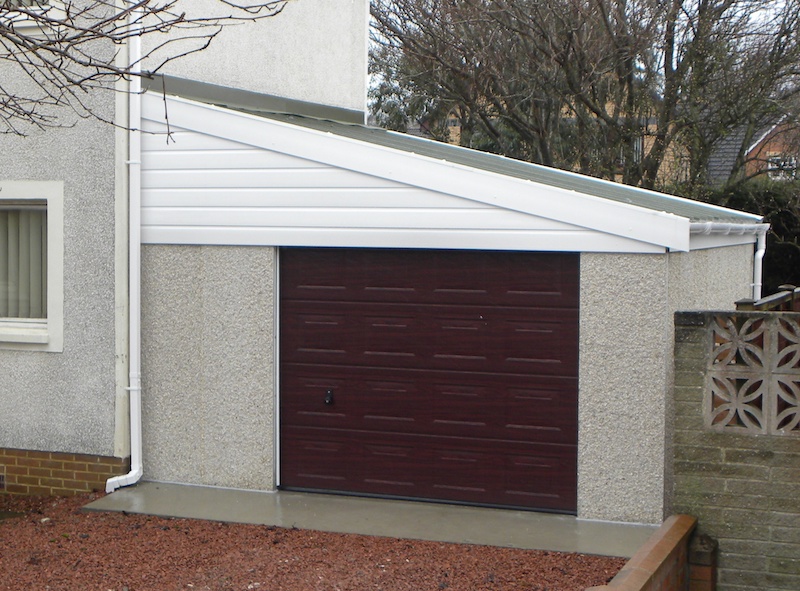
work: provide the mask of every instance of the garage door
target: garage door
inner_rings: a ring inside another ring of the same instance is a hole
[[[280,309],[280,475],[282,488],[328,491],[574,512],[576,508],[578,297],[578,254],[411,250],[327,249],[284,249],[281,254]]]

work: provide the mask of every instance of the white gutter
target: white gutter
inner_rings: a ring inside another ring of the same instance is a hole
[[[770,226],[766,223],[747,223],[743,224],[711,222],[690,223],[690,234],[696,234],[709,235],[713,234],[722,235],[742,235],[751,234],[757,236],[757,244],[754,258],[752,292],[752,299],[757,300],[761,299],[762,293],[763,260],[766,249],[766,234]]]
[[[129,373],[130,437],[131,469],[128,474],[107,479],[105,492],[109,493],[121,487],[134,484],[140,480],[143,474],[142,453],[141,388],[141,190],[141,105],[142,87],[140,75],[141,71],[141,38],[138,33],[129,38],[130,79],[129,94],[129,157],[128,161],[129,217],[129,302],[130,309],[129,348]],[[130,15],[129,25],[132,31],[141,29],[142,9],[135,9]]]

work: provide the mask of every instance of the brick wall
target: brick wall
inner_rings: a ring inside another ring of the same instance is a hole
[[[721,591],[768,590],[800,590],[800,389],[800,314],[780,313],[722,313],[702,312],[675,314],[674,504],[669,511],[693,514],[699,519],[698,531],[718,540],[718,587]]]
[[[0,448],[0,493],[27,495],[71,495],[85,492],[105,490],[105,481],[110,477],[127,473],[131,467],[128,459],[100,456]]]

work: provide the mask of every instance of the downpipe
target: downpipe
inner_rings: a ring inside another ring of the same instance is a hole
[[[127,389],[129,393],[131,469],[128,474],[107,479],[105,492],[110,493],[119,488],[137,483],[143,475],[142,450],[141,387],[141,130],[141,102],[142,86],[140,77],[142,53],[140,36],[142,13],[140,8],[131,13],[129,23],[132,31],[137,32],[129,38],[129,49],[130,69],[128,137],[129,141],[128,168],[129,200],[129,384]]]
[[[690,224],[690,233],[708,235],[714,234],[721,235],[743,235],[752,234],[756,235],[756,248],[754,256],[752,291],[752,300],[758,300],[762,298],[763,274],[763,260],[766,250],[766,234],[770,227],[769,223],[743,224],[712,222],[699,222]]]
[[[757,301],[762,298],[763,276],[763,260],[766,250],[766,235],[769,228],[769,224],[763,224],[758,233],[756,251],[754,257],[754,267],[753,292],[752,299]]]

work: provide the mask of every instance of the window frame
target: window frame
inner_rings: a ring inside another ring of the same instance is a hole
[[[798,160],[796,156],[790,154],[780,153],[774,153],[767,156],[767,174],[770,179],[776,181],[787,181],[797,178],[798,172]]]
[[[0,349],[27,350],[58,352],[63,352],[63,226],[64,212],[63,183],[59,181],[0,181],[0,201],[18,202],[22,201],[45,202],[47,215],[47,319],[19,319],[0,318]]]
[[[44,23],[31,17],[27,13],[32,13],[46,15],[48,19],[56,21],[65,17],[65,12],[62,0],[45,0],[46,4],[40,4],[25,6],[20,6],[14,7],[23,11],[11,8],[1,16],[5,25],[12,25],[16,29],[24,33],[31,33],[42,32],[45,28]]]

